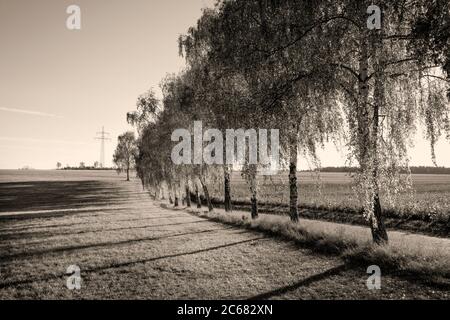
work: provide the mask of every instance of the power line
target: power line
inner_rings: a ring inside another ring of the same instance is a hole
[[[102,127],[102,131],[101,132],[97,132],[97,135],[101,135],[96,137],[93,139],[100,140],[101,140],[100,157],[100,166],[102,169],[105,165],[105,161],[104,159],[105,153],[104,149],[105,147],[105,141],[109,141],[111,140],[108,136],[110,133],[104,131],[104,127]]]

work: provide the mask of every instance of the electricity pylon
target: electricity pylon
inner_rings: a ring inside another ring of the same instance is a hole
[[[101,132],[97,132],[97,135],[101,135],[99,137],[95,137],[96,140],[101,140],[100,159],[100,166],[102,169],[105,165],[104,157],[105,155],[104,146],[105,148],[105,141],[112,140],[108,137],[109,133],[104,131],[104,127],[102,127],[102,131]]]

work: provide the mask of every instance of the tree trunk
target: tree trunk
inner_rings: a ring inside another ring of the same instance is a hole
[[[179,205],[179,200],[178,193],[176,188],[175,186],[174,193],[174,207],[178,207]]]
[[[382,84],[379,79],[380,63],[376,63],[376,69],[374,94],[375,100],[373,114],[373,119],[370,119],[369,112],[369,80],[368,76],[369,58],[369,34],[367,29],[362,33],[361,46],[361,54],[359,64],[359,77],[360,81],[359,85],[358,126],[359,159],[361,170],[364,175],[370,175],[370,170],[372,170],[372,187],[374,192],[372,200],[373,204],[373,213],[370,220],[370,225],[374,243],[380,244],[388,242],[388,236],[384,224],[381,205],[379,197],[378,174],[378,150],[379,112]],[[369,131],[371,126],[372,132]],[[374,160],[371,160],[371,155]]]
[[[259,212],[258,214],[258,209],[257,196],[256,192],[254,192],[252,193],[251,202],[251,215],[252,219],[254,219],[258,218]]]
[[[169,203],[172,204],[173,204],[173,201],[171,191],[169,191]]]
[[[183,207],[185,204],[185,202],[186,200],[182,193],[181,182],[178,186],[179,190],[179,195],[181,199],[182,205]]]
[[[224,170],[224,200],[225,210],[226,212],[230,212],[232,211],[231,192],[231,178],[230,169],[228,165],[225,165]]]
[[[224,204],[225,212],[231,212],[232,210],[231,193],[231,173],[230,175],[231,170],[230,166],[227,162],[223,167],[224,173]],[[224,145],[228,144],[227,143],[227,137],[226,130],[222,130],[222,132],[224,139]],[[223,148],[223,159],[227,159],[226,148]]]
[[[257,180],[256,173],[257,169],[255,165],[250,165],[250,166],[251,184],[250,191],[251,189],[251,215],[252,219],[254,219],[258,218],[258,212],[257,191]]]
[[[384,222],[384,219],[381,204],[379,196],[378,175],[378,162],[376,159],[373,170],[374,189],[373,202],[373,212],[371,224],[371,229],[373,240],[376,244],[388,244],[388,237]],[[374,133],[373,131],[374,137],[378,137],[378,127],[379,107],[375,104],[374,121],[373,125]],[[374,145],[374,152],[377,152],[377,139],[372,142]],[[376,157],[376,153],[374,156]]]
[[[291,137],[290,146],[290,156],[289,175],[289,179],[290,201],[290,218],[292,222],[299,222],[298,205],[298,200],[297,177],[297,166],[298,150],[297,143],[296,134]]]
[[[374,195],[374,212],[371,223],[371,229],[373,240],[375,243],[380,245],[388,243],[388,237],[386,229],[384,223],[384,218],[382,213],[382,209],[379,197],[378,190]]]
[[[129,168],[127,168],[126,171],[127,177],[127,181],[130,181],[129,174]]]
[[[198,188],[198,184],[196,182],[195,187],[195,194],[197,206],[197,208],[201,209],[202,205],[201,207],[201,201]]]
[[[379,194],[378,176],[379,174],[378,148],[379,134],[379,128],[380,108],[384,105],[384,100],[383,67],[381,53],[379,49],[380,41],[379,35],[375,35],[373,39],[375,43],[377,57],[376,66],[375,82],[374,95],[375,101],[374,105],[372,125],[372,137],[373,165],[373,173],[372,171],[374,189],[373,204],[373,210],[374,210],[372,218],[371,228],[373,240],[376,244],[384,244],[388,243],[388,235],[384,223],[384,219]]]
[[[359,64],[359,87],[357,113],[357,140],[359,152],[358,156],[361,169],[364,171],[368,167],[369,161],[368,155],[370,142],[369,112],[368,111],[369,100],[368,67],[368,45],[366,35],[363,36],[361,47],[361,54]]]
[[[186,198],[186,203],[187,207],[191,207],[191,205],[190,190],[189,185],[187,181],[185,186]]]
[[[207,203],[208,208],[209,212],[213,211],[213,208],[209,194],[205,181],[204,182],[203,178],[200,178],[200,180]]]

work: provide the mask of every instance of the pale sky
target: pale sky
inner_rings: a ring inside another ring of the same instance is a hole
[[[89,165],[100,158],[100,143],[93,137],[104,126],[106,131],[111,133],[112,141],[106,144],[105,153],[106,165],[111,165],[112,153],[115,147],[117,136],[130,128],[126,122],[126,112],[134,110],[137,96],[151,87],[159,90],[158,84],[167,73],[178,72],[183,65],[183,59],[178,56],[178,35],[183,33],[201,17],[201,9],[214,4],[212,0],[40,0],[0,0],[0,168],[18,168],[26,165],[36,168],[54,168],[59,160],[62,164],[78,165],[82,161]],[[66,28],[66,7],[76,3],[81,9],[81,30],[71,31]]]
[[[125,119],[126,112],[134,109],[137,96],[151,87],[159,90],[158,85],[166,73],[178,72],[183,66],[183,59],[178,56],[177,38],[200,18],[202,8],[213,5],[214,0],[28,0],[0,0],[0,168],[16,169],[25,166],[42,169],[54,168],[59,160],[62,164],[78,165],[82,161],[89,165],[100,158],[100,143],[93,138],[103,125],[113,141],[106,143],[105,153],[106,165],[111,165],[112,153],[115,147],[117,136],[130,128]],[[428,144],[418,135],[416,143],[418,147],[411,152],[413,165],[431,165]],[[71,31],[66,28],[67,8],[71,3],[81,7],[81,30]],[[320,153],[323,166],[336,166],[344,164],[344,158],[333,146]],[[438,144],[437,153],[439,165],[450,166],[450,142],[443,140]]]

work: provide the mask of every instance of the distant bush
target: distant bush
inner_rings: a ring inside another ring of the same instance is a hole
[[[78,167],[65,167],[61,169],[57,169],[60,170],[115,170],[115,168],[101,168],[90,166],[86,166],[88,167],[82,167],[84,168]]]

